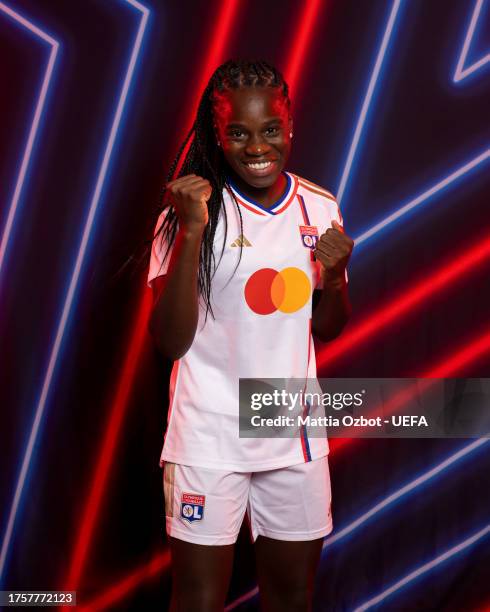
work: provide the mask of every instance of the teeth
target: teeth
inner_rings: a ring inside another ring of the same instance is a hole
[[[273,163],[271,162],[262,162],[260,163],[250,163],[246,164],[251,168],[256,169],[264,169],[268,167]]]

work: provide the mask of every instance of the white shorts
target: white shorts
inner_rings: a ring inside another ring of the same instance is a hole
[[[246,511],[253,543],[261,535],[278,540],[295,541],[311,540],[324,537],[333,530],[331,510],[331,490],[328,455],[313,461],[279,469],[249,473],[223,471],[165,462],[163,473],[167,535],[193,543],[208,545],[225,545],[235,543]]]

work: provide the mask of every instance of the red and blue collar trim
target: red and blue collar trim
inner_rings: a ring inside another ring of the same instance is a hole
[[[285,191],[279,200],[270,207],[268,208],[264,207],[241,192],[228,176],[228,182],[238,202],[247,209],[261,216],[273,216],[281,213],[292,203],[296,194],[298,186],[298,180],[296,176],[283,171],[284,176],[286,177],[287,183]]]

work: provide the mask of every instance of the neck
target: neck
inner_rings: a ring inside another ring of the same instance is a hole
[[[287,182],[285,175],[281,172],[274,184],[268,187],[260,188],[253,187],[244,181],[237,175],[233,174],[232,177],[233,182],[237,185],[238,189],[248,197],[254,200],[265,208],[271,207],[283,194],[286,188]]]

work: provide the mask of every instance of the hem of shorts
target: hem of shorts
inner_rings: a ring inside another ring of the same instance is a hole
[[[238,464],[232,463],[203,461],[202,458],[196,459],[174,456],[170,453],[162,453],[160,458],[159,465],[162,469],[165,462],[175,463],[181,465],[194,466],[209,469],[213,469],[222,471],[245,472],[251,472],[264,471],[288,467],[317,460],[329,455],[329,447],[316,454],[312,455],[310,461],[305,461],[303,457],[296,455],[274,460],[269,463],[251,464]]]
[[[331,521],[324,527],[315,531],[305,532],[283,532],[275,530],[261,528],[256,530],[252,535],[253,541],[254,543],[259,535],[273,539],[285,541],[308,541],[322,538],[330,534],[333,530],[333,521]]]
[[[171,527],[167,532],[167,535],[190,543],[212,546],[213,545],[227,545],[236,543],[238,537],[238,533],[233,536],[209,536],[181,531]]]

